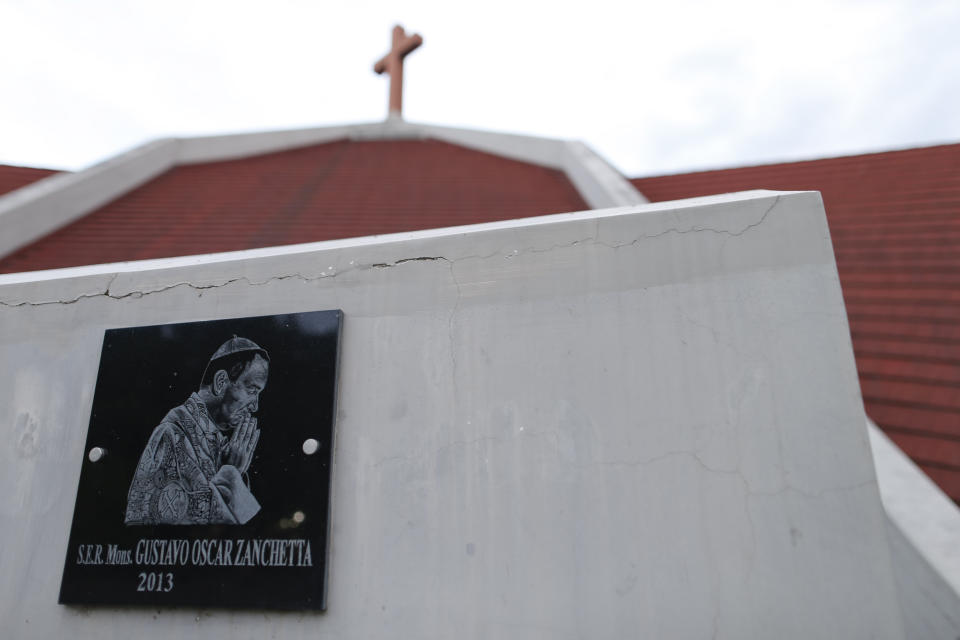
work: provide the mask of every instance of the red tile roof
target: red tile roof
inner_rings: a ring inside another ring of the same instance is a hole
[[[235,160],[177,167],[79,220],[0,260],[0,273],[236,250],[457,225],[580,210],[589,208],[562,172],[433,140],[343,141]]]
[[[631,182],[653,202],[750,189],[819,190],[823,197],[846,303],[867,414],[956,501],[960,502],[960,144],[865,155],[635,179]]]
[[[22,167],[7,165],[0,165],[0,195],[10,192],[31,183],[59,172],[52,170]]]

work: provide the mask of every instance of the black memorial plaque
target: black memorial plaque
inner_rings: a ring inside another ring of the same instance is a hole
[[[341,311],[314,312],[106,330],[104,340],[60,593],[60,603],[323,610],[325,605],[329,502]]]

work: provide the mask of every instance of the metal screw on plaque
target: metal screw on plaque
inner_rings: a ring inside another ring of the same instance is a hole
[[[301,524],[305,519],[305,515],[303,511],[299,511],[299,510],[293,513],[292,520],[297,524]]]
[[[319,447],[319,443],[316,439],[310,438],[303,442],[302,448],[304,453],[307,455],[312,455],[318,451]]]
[[[106,454],[106,450],[100,447],[93,447],[88,454],[88,459],[92,462],[97,463]]]

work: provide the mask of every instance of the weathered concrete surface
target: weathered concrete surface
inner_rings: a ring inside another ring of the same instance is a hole
[[[960,510],[876,425],[868,421],[868,430],[881,496],[888,518],[888,535],[907,637],[929,640],[955,640],[960,637]]]
[[[178,259],[0,278],[0,529],[4,543],[0,618],[9,637],[129,638],[215,637],[244,638],[903,638],[883,512],[871,461],[844,309],[821,202],[815,193],[754,193],[222,256]],[[55,604],[104,328],[330,308],[345,311],[334,478],[329,609],[325,615],[206,611],[78,609]]]

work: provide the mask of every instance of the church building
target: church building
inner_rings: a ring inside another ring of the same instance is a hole
[[[57,303],[76,308],[94,296],[131,304],[165,288],[189,288],[199,300],[220,285],[157,280],[156,289],[122,288],[123,275],[223,262],[238,265],[222,282],[261,283],[242,265],[260,257],[433,237],[432,233],[468,241],[475,229],[509,230],[512,225],[559,223],[589,211],[653,216],[677,207],[713,206],[727,198],[763,199],[766,192],[819,192],[842,294],[859,386],[865,411],[862,439],[868,438],[887,521],[881,536],[888,538],[906,637],[957,637],[960,625],[960,493],[960,143],[785,163],[655,176],[625,176],[583,142],[411,123],[402,117],[402,62],[423,40],[396,27],[390,52],[374,68],[390,76],[389,112],[383,122],[242,134],[153,140],[76,173],[0,165],[0,312],[5,334],[19,326],[12,316],[26,307]],[[29,295],[33,284],[90,276],[103,283],[56,298]],[[405,260],[441,261],[446,257],[426,254],[372,266],[395,267]],[[695,247],[675,259],[696,265],[705,249]],[[731,252],[736,251],[735,239],[763,217],[727,235]],[[565,637],[561,630],[533,634],[529,629],[516,637]],[[689,228],[664,227],[663,235],[703,229],[699,222]],[[620,248],[637,239],[623,236],[603,240]],[[741,605],[723,604],[715,610],[728,617]],[[617,586],[615,600],[633,589],[629,580]],[[794,546],[816,542],[792,532]],[[478,624],[468,635],[499,630]],[[472,286],[481,297],[485,286],[480,276]],[[143,323],[141,315],[132,316],[118,325]],[[461,375],[470,359],[451,364]],[[331,554],[337,554],[335,518]],[[658,331],[639,322],[635,331]],[[477,256],[489,249],[478,239]],[[588,627],[575,637],[593,637]],[[489,278],[524,277],[521,272]],[[743,385],[764,385],[747,377]],[[391,407],[397,417],[408,409]],[[646,557],[648,572],[657,563]],[[3,423],[4,431],[22,427]]]

